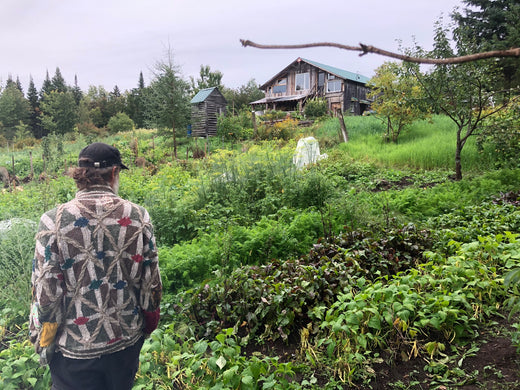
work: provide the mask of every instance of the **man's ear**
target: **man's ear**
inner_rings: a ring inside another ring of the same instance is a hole
[[[115,182],[114,181],[117,177],[119,173],[119,168],[116,166],[112,166],[111,177],[111,183]]]

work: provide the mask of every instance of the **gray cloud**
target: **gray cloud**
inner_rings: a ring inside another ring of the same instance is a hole
[[[2,21],[0,25],[0,79],[3,85],[9,74],[19,78],[26,90],[31,75],[39,89],[48,69],[51,78],[58,66],[67,82],[72,85],[75,74],[82,89],[87,90],[89,85],[103,86],[110,91],[116,84],[122,91],[136,87],[140,70],[148,83],[153,65],[164,58],[169,47],[173,51],[175,64],[179,65],[184,77],[197,76],[201,64],[210,65],[212,70],[220,70],[224,75],[223,83],[232,89],[245,84],[252,78],[261,84],[299,56],[370,76],[386,59],[380,56],[368,55],[360,58],[356,53],[329,48],[298,50],[263,50],[241,47],[239,39],[248,39],[261,43],[301,43],[321,41],[331,41],[354,45],[361,42],[396,51],[400,39],[406,47],[413,44],[412,36],[422,47],[431,48],[434,23],[443,13],[447,21],[454,7],[463,5],[461,0],[400,0],[396,2],[385,0],[352,1],[348,0],[323,0],[319,2],[307,0],[267,0],[260,2],[198,0],[194,1],[178,0],[67,0],[4,0],[0,6]]]

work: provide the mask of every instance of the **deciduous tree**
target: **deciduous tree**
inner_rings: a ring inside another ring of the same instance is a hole
[[[201,90],[212,87],[218,87],[221,91],[222,87],[222,80],[223,76],[222,72],[218,71],[211,71],[210,65],[201,65],[200,68],[199,76],[196,81],[193,77],[190,77],[191,81],[191,85],[193,92],[193,96]]]
[[[461,157],[462,151],[470,137],[476,134],[484,119],[496,113],[505,107],[505,104],[496,104],[504,99],[500,99],[503,91],[497,91],[492,88],[496,85],[497,75],[493,60],[481,60],[461,64],[437,65],[423,77],[419,77],[435,112],[442,113],[448,116],[456,125],[455,172],[456,181],[462,179],[462,168]],[[436,24],[434,43],[434,48],[430,55],[436,58],[444,58],[453,57],[455,54],[448,36],[449,31],[442,26],[442,20]],[[458,56],[467,54],[468,47],[465,41],[459,40],[455,44]]]
[[[414,75],[411,71],[419,72],[418,65],[392,62],[386,62],[376,69],[376,74],[370,81],[371,91],[368,97],[374,100],[371,107],[375,112],[377,117],[381,119],[386,126],[386,130],[384,137],[386,141],[397,142],[399,136],[405,127],[411,124],[418,119],[424,119],[429,113],[424,103],[424,91]]]
[[[230,110],[228,110],[234,114],[244,109],[251,110],[249,103],[258,100],[264,97],[264,92],[258,88],[259,86],[254,79],[250,79],[247,83],[235,89],[224,88],[222,93],[228,102]]]

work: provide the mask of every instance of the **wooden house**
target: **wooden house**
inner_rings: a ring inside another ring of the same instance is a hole
[[[355,115],[360,115],[369,108],[370,102],[367,98],[369,78],[362,75],[323,64],[303,58],[298,58],[260,87],[265,93],[265,98],[250,103],[253,107],[263,105],[268,109],[287,111],[302,111],[305,104],[308,100],[317,97],[322,97],[326,99],[330,110],[334,112],[340,108],[345,112]]]
[[[199,91],[191,100],[191,128],[193,136],[202,137],[215,136],[217,133],[217,120],[218,116],[225,113],[227,101],[217,87],[211,87]]]

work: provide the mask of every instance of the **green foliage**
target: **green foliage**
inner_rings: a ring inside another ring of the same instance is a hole
[[[107,127],[111,133],[115,133],[119,132],[130,131],[134,129],[134,123],[130,117],[127,114],[119,112],[115,116],[111,117],[107,125]]]
[[[371,86],[371,91],[368,97],[374,100],[370,107],[375,111],[377,117],[381,119],[386,126],[386,131],[383,137],[387,141],[397,142],[399,136],[404,129],[416,120],[425,119],[428,115],[428,109],[422,102],[425,93],[413,73],[418,71],[418,65],[407,64],[405,63],[397,64],[394,62],[386,62],[376,70],[376,75],[370,80]]]
[[[326,242],[316,245],[308,254],[297,259],[276,260],[257,266],[238,268],[228,276],[223,276],[217,284],[206,284],[197,289],[187,291],[183,298],[183,313],[198,325],[197,331],[201,337],[211,331],[216,332],[225,327],[239,326],[246,331],[247,339],[257,337],[261,340],[268,340],[280,337],[287,341],[290,335],[295,333],[301,326],[309,321],[308,310],[318,305],[333,303],[337,295],[353,284],[355,279],[360,277],[374,279],[382,275],[394,275],[403,270],[407,270],[420,261],[423,252],[432,246],[428,232],[419,231],[412,226],[407,226],[401,229],[380,232],[383,238],[370,237],[368,233],[352,232],[343,234],[330,243]]]
[[[74,130],[78,113],[77,106],[72,92],[59,92],[54,90],[45,96],[41,102],[41,106],[43,113],[41,119],[42,125],[47,133],[54,133],[63,135]]]
[[[496,165],[502,167],[515,168],[519,166],[518,160],[518,156],[520,152],[520,103],[514,99],[507,107],[507,108],[496,115],[487,119],[483,126],[483,130],[479,137],[479,143],[484,145],[488,143],[490,144],[496,157]]]
[[[214,272],[228,274],[235,268],[245,264],[263,264],[274,258],[284,260],[305,253],[320,236],[322,231],[322,222],[318,212],[305,212],[297,214],[283,209],[278,215],[279,219],[269,219],[265,217],[252,227],[248,227],[232,224],[227,226],[215,227],[213,232],[201,235],[191,241],[168,248],[160,248],[159,256],[163,281],[165,290],[173,292],[178,292],[195,285],[212,276]]]
[[[265,112],[263,112],[265,113],[258,118],[262,121],[273,121],[285,119],[289,116],[289,118],[291,114],[284,111],[270,110]]]
[[[200,65],[199,77],[196,81],[193,77],[190,77],[191,85],[193,96],[197,94],[200,90],[212,87],[217,87],[222,90],[222,83],[221,85],[223,74],[219,70],[212,71],[209,65]]]
[[[433,379],[448,375],[447,360],[457,363],[462,344],[472,342],[480,326],[507,303],[513,312],[520,307],[514,271],[520,268],[516,235],[519,228],[518,203],[519,169],[508,169],[484,173],[485,163],[473,164],[471,175],[457,183],[450,180],[452,172],[444,169],[442,158],[429,160],[429,171],[410,150],[448,138],[452,129],[445,118],[433,117],[433,124],[419,122],[393,146],[381,142],[382,126],[374,117],[347,118],[350,142],[328,153],[329,157],[313,167],[299,171],[292,166],[295,141],[241,145],[241,151],[222,151],[220,139],[207,140],[210,152],[204,160],[171,161],[171,141],[151,131],[135,131],[130,134],[118,133],[105,141],[120,148],[125,162],[143,158],[143,168],[133,167],[121,175],[121,195],[149,209],[159,242],[159,253],[165,290],[163,324],[144,345],[135,388],[281,388],[341,388],[345,382],[368,383],[383,353],[391,359],[420,357],[426,361],[425,369]],[[51,135],[42,146],[62,160],[43,181],[24,184],[23,191],[6,191],[0,198],[0,219],[23,217],[36,221],[42,212],[75,196],[74,182],[61,174],[59,167],[73,164],[86,140],[80,134],[75,143],[54,144]],[[2,388],[29,388],[35,376],[48,388],[48,371],[38,367],[36,357],[25,339],[26,301],[19,300],[0,307],[1,326],[0,380]],[[33,239],[30,232],[18,232],[5,238],[10,260],[31,255]],[[258,349],[268,350],[274,341],[295,348],[280,361],[275,350],[261,354]],[[29,157],[27,151],[15,152],[17,172],[29,172]],[[337,133],[337,120],[328,120],[315,129],[321,137]],[[11,283],[16,298],[28,293],[27,286]],[[34,159],[35,173],[42,172],[42,160]],[[480,156],[468,143],[468,155]],[[35,146],[33,156],[41,156],[41,149]],[[439,153],[448,155],[441,141]],[[2,157],[9,167],[11,154]],[[31,266],[20,259],[16,266]]]
[[[253,125],[250,111],[246,109],[242,109],[235,115],[222,115],[218,117],[217,124],[217,136],[226,141],[239,141],[252,138],[253,134]]]
[[[50,372],[47,366],[42,367],[39,363],[39,357],[34,351],[34,347],[27,341],[10,340],[7,348],[0,351],[0,388],[7,390],[19,390],[23,389],[44,390],[49,389],[51,384]]]
[[[258,100],[264,97],[264,92],[258,88],[259,86],[254,79],[250,79],[247,83],[235,89],[223,88],[221,91],[228,103],[228,112],[235,113],[243,110],[250,111],[251,109],[250,103],[254,101]]]
[[[510,235],[505,240],[503,236],[490,237],[478,243],[462,245],[455,256],[444,259],[431,253],[430,261],[401,275],[371,283],[359,278],[356,286],[357,290],[341,294],[328,310],[324,305],[313,311],[316,320],[321,320],[321,349],[328,358],[319,366],[328,369],[333,366],[341,379],[349,382],[366,376],[366,367],[370,365],[378,348],[392,346],[410,358],[429,353],[433,358],[432,344],[424,342],[425,338],[437,343],[452,344],[477,335],[478,322],[496,313],[496,305],[507,295],[504,286],[497,278],[497,272],[519,262],[518,255],[503,257],[503,251],[515,254],[519,247],[514,236]]]
[[[214,341],[188,339],[180,343],[175,341],[176,336],[169,329],[164,332],[160,330],[153,333],[150,342],[145,342],[140,356],[141,364],[133,390],[154,389],[158,384],[162,388],[170,388],[169,383],[175,388],[190,389],[239,389],[244,390],[277,389],[302,389],[301,385],[293,379],[297,373],[301,373],[305,367],[288,362],[280,362],[278,357],[270,357],[258,355],[254,355],[248,358],[243,355],[242,350],[233,329],[225,329],[215,337]]]
[[[456,8],[451,17],[456,23],[455,34],[459,40],[468,40],[474,42],[475,46],[474,53],[491,50],[506,50],[517,45],[520,34],[520,30],[517,22],[520,14],[520,6],[516,0],[498,0],[490,2],[482,0],[464,0],[465,7],[460,10]],[[517,61],[512,58],[501,58],[496,60],[496,64],[502,76],[494,87],[495,90],[514,88],[520,86],[520,75]]]
[[[289,118],[280,121],[268,122],[264,122],[258,125],[257,130],[257,139],[262,140],[286,140],[294,139],[301,130],[299,129],[297,120]]]
[[[421,84],[427,92],[433,112],[446,114],[456,125],[455,159],[455,176],[456,180],[462,179],[462,164],[460,158],[464,147],[469,138],[478,131],[484,119],[498,112],[502,108],[501,104],[492,107],[492,102],[498,102],[503,101],[505,90],[494,90],[492,85],[496,85],[497,77],[493,61],[476,61],[453,65],[436,65],[432,71],[421,77]],[[455,52],[448,36],[449,32],[440,21],[436,24],[434,39],[434,49],[430,52],[431,56],[438,58],[462,55],[475,52],[472,39],[457,38]]]
[[[5,327],[15,324],[22,323],[26,320],[31,296],[30,285],[34,247],[34,236],[36,232],[36,223],[30,220],[13,218],[15,219],[0,221],[0,284],[2,287],[0,290],[0,311],[2,311],[2,316],[0,320],[0,325]]]
[[[150,126],[163,130],[176,136],[179,129],[185,129],[189,119],[190,111],[189,100],[188,96],[189,92],[189,84],[181,77],[180,70],[174,63],[170,51],[166,59],[158,62],[155,66],[155,71],[154,78],[148,88],[149,91],[145,94],[146,99],[145,104],[147,114],[146,121]]]
[[[328,101],[324,98],[313,98],[306,102],[304,109],[304,113],[306,117],[311,119],[315,118],[319,118],[327,115],[328,109]]]
[[[14,83],[8,86],[0,92],[0,129],[2,132],[4,137],[10,140],[15,136],[16,128],[20,123],[27,123],[29,118],[30,108],[29,102],[24,97],[22,92],[17,87]]]

